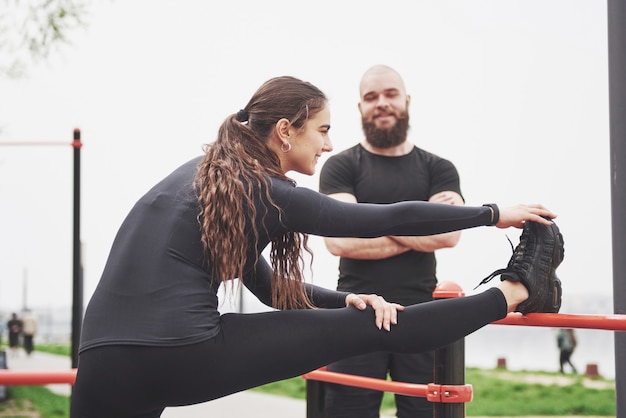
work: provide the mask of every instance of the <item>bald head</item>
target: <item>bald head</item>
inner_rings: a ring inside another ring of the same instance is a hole
[[[388,66],[382,65],[377,65],[368,69],[364,74],[360,83],[360,99],[358,107],[361,114],[363,130],[365,134],[365,145],[381,153],[389,152],[394,153],[398,152],[404,155],[407,142],[407,134],[409,126],[409,117],[408,110],[410,102],[410,97],[406,92],[405,86],[401,76],[397,71]]]
[[[375,80],[384,80],[389,84],[391,88],[395,88],[403,94],[405,94],[406,90],[403,79],[395,69],[385,65],[375,65],[366,70],[361,79],[359,87],[360,91],[360,96],[362,97],[366,94],[369,87]]]

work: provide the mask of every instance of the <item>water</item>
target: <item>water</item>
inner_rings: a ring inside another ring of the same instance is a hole
[[[62,344],[70,344],[71,340],[71,307],[65,308],[33,308],[33,312],[37,319],[37,332],[35,336],[35,344],[39,343]],[[11,313],[9,312],[0,311],[0,330],[4,330],[2,337],[8,339],[5,325]],[[22,314],[17,310],[18,315]]]
[[[502,325],[489,325],[466,338],[466,366],[471,367],[491,368],[496,367],[498,358],[505,358],[509,370],[526,370],[559,371],[559,352],[556,342],[556,328]],[[614,331],[582,329],[575,329],[578,344],[571,358],[579,373],[584,373],[587,364],[597,364],[600,376],[610,379],[615,379],[615,358]],[[591,315],[612,315],[612,297],[604,295],[583,294],[570,294],[563,301],[560,313]]]
[[[511,370],[526,370],[555,372],[559,370],[559,352],[556,342],[556,330],[551,328],[502,325],[490,325],[467,337],[465,341],[466,359],[466,367],[496,368],[498,358],[506,359],[507,368]],[[587,364],[596,364],[600,375],[609,379],[615,379],[614,331],[575,329],[578,344],[571,358],[579,373],[584,373]]]

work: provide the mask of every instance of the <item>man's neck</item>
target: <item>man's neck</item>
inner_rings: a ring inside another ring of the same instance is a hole
[[[406,155],[410,153],[414,146],[414,145],[407,140],[395,146],[388,148],[381,148],[375,147],[365,139],[360,143],[368,152],[379,155],[388,156],[402,156]]]

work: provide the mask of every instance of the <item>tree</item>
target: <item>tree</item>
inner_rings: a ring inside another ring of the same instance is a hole
[[[0,75],[11,77],[20,77],[24,74],[28,65],[47,58],[53,50],[62,44],[68,43],[69,32],[84,25],[82,18],[86,15],[87,7],[85,1],[79,0],[0,0]]]

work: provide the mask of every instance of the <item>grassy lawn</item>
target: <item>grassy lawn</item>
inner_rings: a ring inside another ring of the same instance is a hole
[[[25,418],[65,418],[69,417],[69,398],[52,392],[46,388],[41,386],[12,386],[8,388],[9,399],[4,402],[0,402],[0,417]]]

